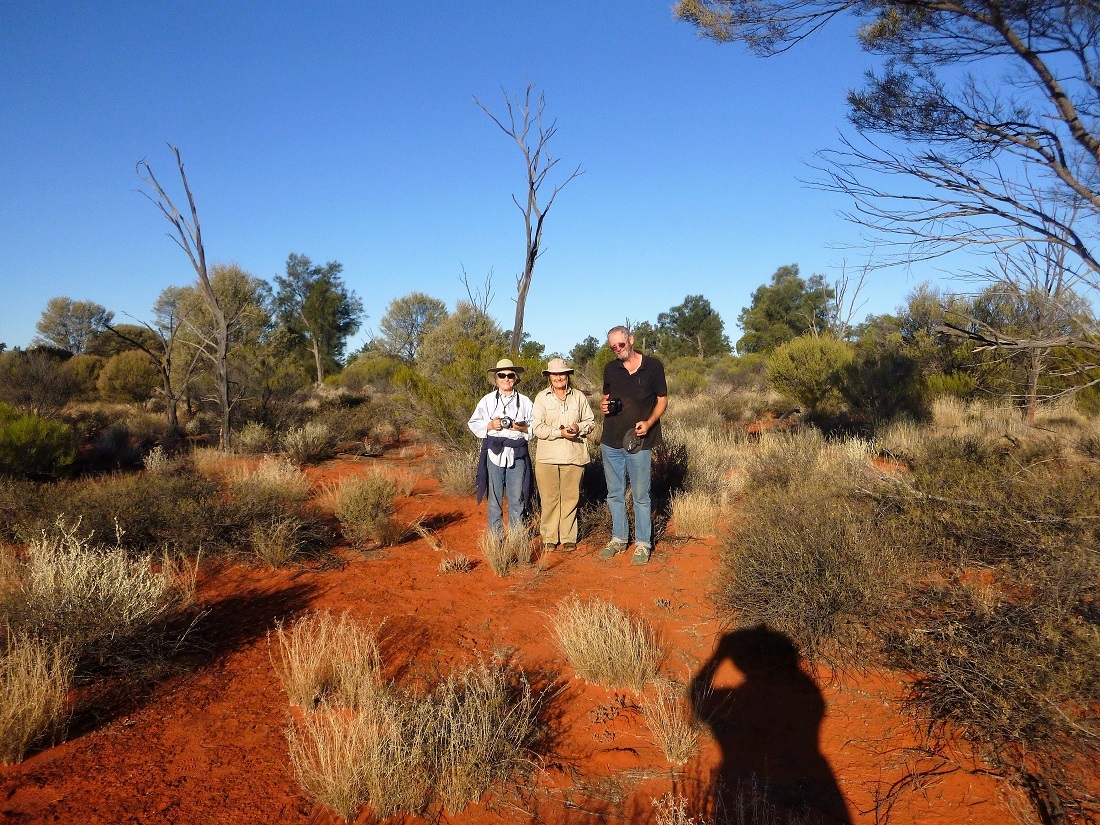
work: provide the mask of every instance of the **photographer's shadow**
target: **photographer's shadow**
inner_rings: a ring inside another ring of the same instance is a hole
[[[724,634],[714,653],[692,680],[690,695],[695,715],[707,725],[721,749],[722,762],[716,772],[711,794],[720,821],[738,821],[738,811],[747,805],[752,794],[764,794],[771,805],[807,814],[812,820],[827,823],[851,823],[850,813],[830,766],[819,750],[819,729],[826,709],[822,694],[812,679],[800,668],[798,652],[789,638],[763,625]]]

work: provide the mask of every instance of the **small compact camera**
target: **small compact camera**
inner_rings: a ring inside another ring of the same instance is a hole
[[[607,401],[608,415],[616,415],[623,410],[623,403],[621,399],[616,398],[612,398]]]
[[[512,418],[507,416],[500,417],[500,425],[502,429],[510,429],[514,422]]]

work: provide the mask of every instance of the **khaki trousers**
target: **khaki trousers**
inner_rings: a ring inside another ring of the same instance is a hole
[[[584,469],[582,465],[540,463],[535,461],[535,476],[541,502],[541,515],[540,532],[543,544],[576,543],[578,536],[578,507],[580,495],[580,485]]]

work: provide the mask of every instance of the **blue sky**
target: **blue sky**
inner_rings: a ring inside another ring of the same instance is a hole
[[[528,303],[526,330],[554,352],[629,319],[650,321],[691,294],[704,294],[721,314],[734,341],[736,317],[759,285],[784,263],[833,278],[863,262],[858,230],[838,217],[844,199],[804,187],[814,150],[835,145],[845,125],[843,96],[872,64],[855,43],[851,22],[835,25],[785,56],[757,60],[739,47],[713,45],[673,19],[668,2],[319,3],[114,2],[110,4],[0,0],[0,158],[0,342],[25,347],[49,298],[58,295],[100,302],[122,320],[145,319],[163,287],[192,283],[195,275],[183,253],[164,234],[171,227],[138,191],[135,163],[144,158],[181,198],[168,142],[180,147],[199,211],[209,261],[232,262],[269,281],[282,272],[290,252],[343,263],[345,281],[363,300],[368,318],[352,349],[376,326],[390,300],[417,289],[453,304],[464,295],[462,267],[477,286],[493,271],[493,314],[510,330],[524,241],[521,216],[510,197],[525,185],[519,151],[471,101],[473,95],[502,112],[502,88],[518,92],[530,81],[543,91],[560,130],[551,147],[563,171],[580,164],[586,173],[562,191],[547,219],[544,244]],[[875,274],[862,314],[893,309],[927,272]]]

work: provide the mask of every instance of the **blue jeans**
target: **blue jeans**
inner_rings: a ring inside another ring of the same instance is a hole
[[[530,470],[529,463],[525,460],[517,460],[510,469],[499,467],[491,462],[487,462],[488,488],[487,492],[488,510],[488,520],[490,529],[496,532],[503,532],[503,501],[506,494],[508,506],[509,525],[514,528],[523,524],[524,506],[523,494],[525,478]]]
[[[607,501],[611,513],[613,539],[629,542],[629,528],[625,500],[626,483],[628,477],[632,492],[635,520],[635,542],[652,547],[652,523],[650,493],[651,471],[651,450],[642,449],[632,454],[623,449],[600,445],[608,492]]]

